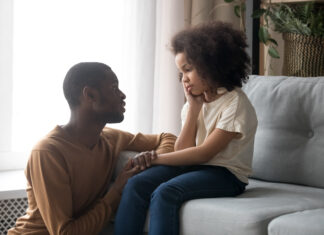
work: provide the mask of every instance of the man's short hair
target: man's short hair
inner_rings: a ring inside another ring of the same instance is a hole
[[[71,109],[74,108],[80,104],[80,97],[85,86],[90,86],[88,87],[99,89],[103,80],[107,79],[107,73],[111,72],[111,68],[107,65],[102,63],[96,62],[82,62],[77,64],[70,68],[65,77],[63,84],[63,89],[64,95]]]

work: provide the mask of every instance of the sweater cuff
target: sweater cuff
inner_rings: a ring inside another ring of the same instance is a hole
[[[160,135],[161,141],[160,139],[160,143],[156,150],[156,153],[159,154],[167,153],[175,151],[174,150],[174,145],[177,138],[175,135],[168,133],[163,133]]]
[[[116,212],[117,209],[120,201],[121,199],[121,194],[115,190],[112,186],[103,198],[103,202],[104,202],[106,206],[110,207],[113,212]]]

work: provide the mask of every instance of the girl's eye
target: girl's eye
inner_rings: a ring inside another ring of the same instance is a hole
[[[178,78],[181,83],[183,75],[181,72],[178,74]]]
[[[186,72],[186,73],[191,71],[192,70],[192,66],[189,65],[184,68],[184,72]]]

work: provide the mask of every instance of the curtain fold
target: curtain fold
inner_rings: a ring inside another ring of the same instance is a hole
[[[127,30],[125,40],[133,40],[133,47],[128,49],[127,65],[124,70],[123,75],[131,85],[131,90],[125,90],[126,95],[130,93],[134,94],[131,99],[126,98],[126,110],[125,121],[130,124],[127,126],[120,125],[123,129],[134,132],[153,133],[168,132],[178,135],[181,127],[180,114],[184,101],[182,87],[177,78],[178,73],[175,65],[174,58],[170,50],[170,40],[175,33],[184,28],[184,5],[183,0],[129,0],[128,4],[130,12],[127,14],[134,14],[131,28]]]
[[[131,15],[131,21],[128,28],[125,28],[124,37],[124,45],[130,45],[124,49],[124,59],[125,57],[123,72],[122,74],[125,86],[129,89],[125,90],[126,96],[126,105],[125,122],[130,124],[124,127],[122,122],[121,125],[126,131],[136,132],[151,133],[152,131],[153,106],[154,69],[155,65],[154,61],[155,51],[156,11],[156,1],[146,0],[129,0],[126,2],[127,8],[125,14]],[[132,94],[131,96],[127,96],[127,94]]]
[[[181,83],[178,80],[178,72],[175,64],[174,57],[170,49],[170,42],[173,35],[184,28],[184,5],[183,0],[157,0],[157,7],[156,37],[155,60],[154,95],[153,122],[153,132],[170,132],[175,134],[179,134],[181,127],[181,120],[180,115],[181,109],[184,103],[184,97]]]

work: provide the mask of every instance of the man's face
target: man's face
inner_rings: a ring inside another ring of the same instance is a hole
[[[107,78],[103,81],[99,90],[100,99],[98,103],[95,107],[95,110],[98,115],[97,117],[106,123],[118,123],[123,121],[124,117],[125,107],[125,103],[124,99],[126,98],[125,94],[119,90],[118,85],[118,80],[115,74],[111,71],[107,71]]]

